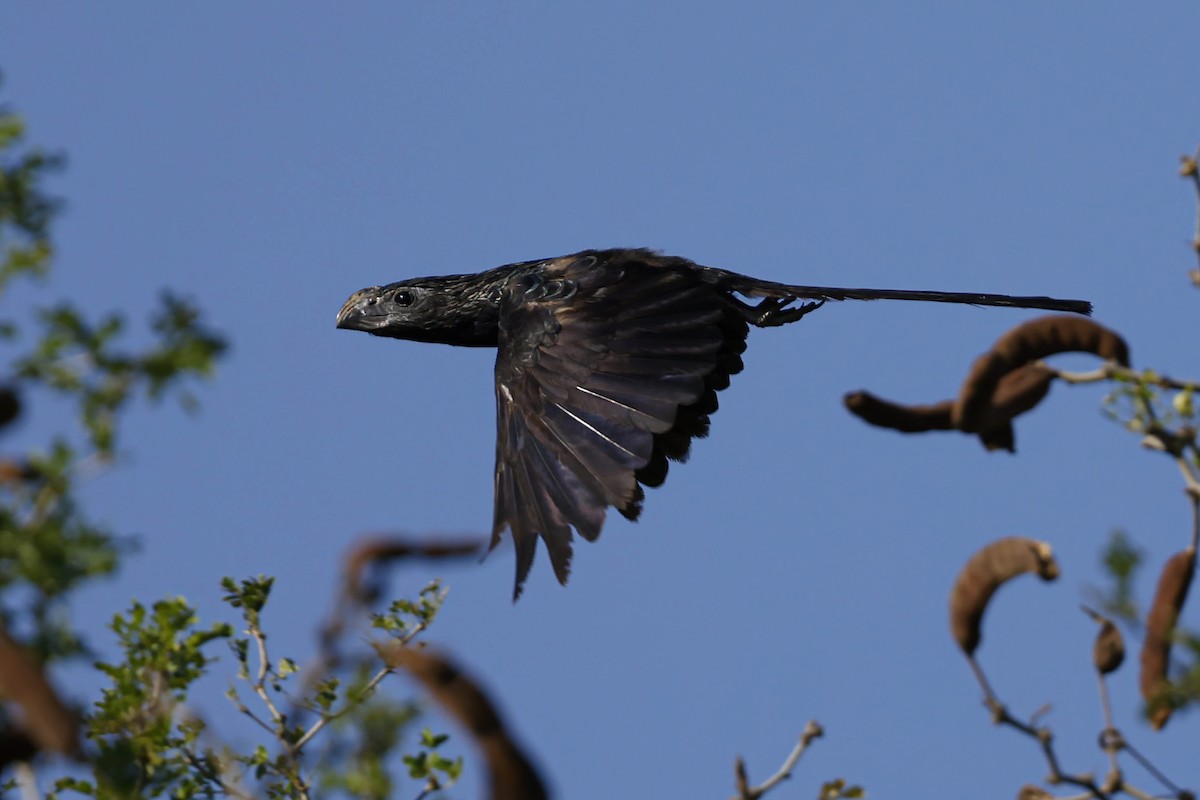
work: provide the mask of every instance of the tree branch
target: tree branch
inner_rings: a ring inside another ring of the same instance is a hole
[[[824,735],[823,728],[815,721],[809,721],[802,732],[796,745],[786,758],[779,770],[756,787],[749,786],[744,760],[739,756],[735,761],[736,784],[738,793],[732,800],[756,800],[785,780],[789,779],[793,770],[813,740]]]

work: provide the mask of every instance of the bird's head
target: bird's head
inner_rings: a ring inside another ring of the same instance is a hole
[[[403,336],[401,331],[417,322],[423,291],[404,282],[366,288],[352,294],[344,304],[337,316],[337,327],[341,329],[357,330],[383,336]]]
[[[349,297],[337,315],[337,328],[369,332],[376,336],[470,346],[496,346],[498,309],[490,283],[477,281],[474,276],[448,276],[435,278],[419,278],[360,290]]]

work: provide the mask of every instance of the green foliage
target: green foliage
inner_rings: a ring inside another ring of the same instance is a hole
[[[323,665],[310,676],[291,657],[269,658],[263,619],[273,578],[223,579],[224,601],[241,615],[240,635],[230,623],[200,624],[195,609],[180,597],[134,605],[111,622],[121,657],[95,665],[109,683],[85,718],[86,773],[59,779],[50,798],[72,794],[105,799],[160,797],[308,798],[314,795],[313,775],[322,796],[391,797],[398,784],[403,734],[420,713],[414,704],[384,697],[375,690],[391,670],[366,648],[359,658]],[[194,304],[165,291],[149,320],[149,343],[137,349],[127,346],[127,316],[59,300],[19,319],[0,319],[0,338],[18,351],[9,355],[9,385],[0,384],[0,428],[20,414],[22,397],[57,395],[74,405],[81,429],[58,432],[45,450],[0,461],[0,619],[44,661],[87,654],[86,644],[71,623],[67,605],[73,592],[88,581],[113,573],[133,543],[87,517],[77,501],[77,482],[116,460],[122,420],[139,397],[155,402],[174,396],[189,410],[197,404],[191,388],[196,379],[209,376],[226,349],[224,338],[206,326]],[[0,298],[15,278],[47,276],[54,251],[51,230],[59,205],[45,190],[45,179],[63,160],[23,145],[24,122],[0,106]],[[227,694],[253,727],[240,751],[222,744],[192,705],[197,682],[214,669],[216,641],[227,642],[237,672]],[[400,600],[377,619],[379,628],[405,645],[431,624],[446,593],[434,583],[413,600]],[[452,783],[462,766],[437,752],[446,738],[429,733],[411,756],[427,785]],[[319,753],[310,752],[322,731],[327,736]]]
[[[180,598],[162,600],[148,608],[138,602],[111,622],[124,658],[118,662],[96,664],[111,682],[87,719],[86,735],[91,745],[91,779],[65,778],[56,783],[54,798],[65,792],[112,800],[143,797],[234,797],[305,798],[342,794],[359,798],[389,798],[398,786],[394,771],[402,764],[429,791],[449,786],[461,775],[462,759],[450,759],[438,751],[449,737],[424,729],[413,755],[399,755],[404,732],[420,714],[415,705],[380,696],[375,689],[390,670],[377,662],[356,661],[346,683],[334,674],[303,682],[303,672],[291,658],[269,660],[262,620],[274,579],[262,576],[241,580],[223,579],[224,601],[240,613],[245,635],[239,638],[228,622],[201,626],[193,608]],[[237,680],[226,695],[265,737],[239,750],[221,744],[189,702],[191,690],[217,659],[209,651],[217,639],[229,643],[239,667]],[[329,737],[315,757],[308,750],[322,731]],[[254,700],[254,707],[244,701],[237,685]]]
[[[1143,551],[1134,545],[1123,531],[1114,531],[1102,554],[1103,563],[1112,585],[1097,592],[1099,603],[1111,615],[1133,631],[1140,631],[1143,627],[1143,613],[1135,595],[1134,586],[1145,557]],[[1174,633],[1176,647],[1173,654],[1174,672],[1169,683],[1157,697],[1152,698],[1143,710],[1147,716],[1162,705],[1178,711],[1200,702],[1200,633],[1179,628]]]
[[[867,797],[866,792],[861,786],[848,784],[844,779],[839,778],[824,783],[818,796],[820,800],[851,800]]]
[[[1143,559],[1142,551],[1131,542],[1125,532],[1118,530],[1112,533],[1106,546],[1102,553],[1102,562],[1106,571],[1113,581],[1113,587],[1103,595],[1102,605],[1107,612],[1129,624],[1137,625],[1140,613],[1134,595],[1134,579]]]
[[[393,797],[398,785],[394,771],[402,733],[419,715],[419,708],[411,701],[399,701],[378,693],[373,695],[366,689],[374,674],[371,665],[363,662],[358,665],[346,691],[347,697],[361,699],[332,720],[326,731],[322,756],[317,766],[317,783],[324,793],[341,793],[364,800],[386,800]]]
[[[31,352],[16,362],[15,374],[27,384],[41,385],[76,400],[89,444],[101,457],[112,458],[116,443],[118,413],[142,390],[153,401],[176,389],[185,408],[193,408],[197,402],[187,387],[188,377],[211,375],[216,359],[227,349],[223,338],[200,323],[199,312],[189,303],[166,291],[160,298],[161,307],[152,314],[151,327],[158,339],[142,353],[125,353],[117,346],[125,323],[122,316],[113,312],[90,324],[76,308],[65,302],[39,312],[38,320],[42,328],[40,339]]]
[[[64,440],[57,439],[48,454],[32,454],[21,469],[20,479],[0,483],[0,590],[8,600],[9,616],[28,630],[26,643],[43,661],[85,654],[85,645],[70,624],[66,601],[72,591],[89,580],[115,572],[121,553],[130,549],[132,541],[112,536],[105,527],[90,520],[79,510],[73,489],[79,463],[73,450]],[[13,598],[21,598],[17,606]]]
[[[140,395],[154,400],[176,393],[188,408],[196,402],[187,387],[192,378],[210,375],[225,346],[223,339],[203,324],[195,307],[168,292],[151,318],[152,342],[139,352],[120,348],[125,315],[112,311],[91,322],[73,305],[63,300],[34,314],[32,342],[12,359],[7,373],[15,385],[1,388],[6,402],[5,423],[20,412],[19,394],[36,394],[45,389],[74,401],[84,432],[83,443],[64,431],[53,437],[45,450],[0,460],[0,588],[8,623],[44,661],[86,654],[84,637],[72,627],[67,602],[71,593],[90,580],[113,573],[133,544],[87,516],[76,500],[76,482],[113,460],[122,412]],[[46,178],[63,160],[23,145],[24,122],[10,110],[0,109],[0,294],[14,278],[46,276],[54,251],[50,229],[60,205],[43,188]],[[0,337],[20,342],[23,327],[14,320],[1,320]]]
[[[88,718],[86,736],[96,746],[92,758],[95,781],[61,780],[55,789],[100,798],[160,797],[169,792],[173,798],[212,796],[215,765],[220,761],[213,753],[199,753],[199,739],[206,726],[180,709],[193,683],[203,675],[211,659],[202,652],[211,641],[230,637],[233,628],[224,623],[198,629],[196,613],[181,597],[156,602],[150,610],[136,602],[127,614],[116,616],[111,624],[126,658],[118,664],[97,663],[96,667],[112,681]]]
[[[62,157],[47,154],[40,150],[20,147],[25,131],[23,119],[0,105],[0,296],[11,280],[19,276],[41,276],[48,272],[52,249],[48,228],[59,205],[40,189],[46,176],[61,166]]]
[[[243,617],[247,625],[255,628],[259,625],[260,613],[265,606],[274,583],[274,578],[261,575],[255,578],[245,579],[239,583],[230,577],[226,577],[221,580],[221,587],[227,592],[222,599],[233,608],[242,609]]]
[[[416,601],[401,599],[393,601],[386,612],[372,615],[372,624],[374,628],[402,638],[409,639],[422,631],[432,623],[445,600],[447,592],[439,580],[435,579],[422,588]]]
[[[437,748],[446,742],[449,737],[443,734],[435,734],[428,728],[424,728],[421,733],[420,742],[421,748],[415,755],[405,755],[403,759],[412,778],[424,781],[426,791],[437,791],[452,785],[461,775],[463,764],[461,757],[453,760],[448,759],[437,752]]]

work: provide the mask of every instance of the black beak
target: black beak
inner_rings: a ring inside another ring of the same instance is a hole
[[[357,330],[368,332],[374,330],[382,325],[384,317],[379,308],[378,299],[375,288],[361,290],[350,296],[337,315],[336,327],[340,329]]]

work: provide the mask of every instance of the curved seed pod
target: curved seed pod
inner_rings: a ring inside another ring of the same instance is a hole
[[[1035,363],[1027,363],[1003,376],[999,381],[991,401],[989,420],[1003,419],[1010,420],[1034,408],[1048,393],[1056,373],[1046,366]]]
[[[843,399],[845,407],[854,414],[870,424],[908,433],[935,430],[953,430],[950,414],[953,403],[949,400],[933,405],[917,405],[911,406],[901,405],[875,396],[864,390],[845,394]]]
[[[1013,431],[1013,418],[1038,405],[1050,390],[1050,382],[1055,379],[1052,369],[1028,363],[1003,376],[996,385],[996,394],[992,395],[987,420],[979,431],[979,439],[987,452],[1002,450],[1016,453],[1016,435]]]
[[[1118,334],[1088,319],[1063,315],[1050,315],[1035,319],[1013,328],[999,339],[990,351],[976,360],[956,400],[952,417],[958,428],[968,432],[977,432],[986,422],[990,402],[1000,378],[1025,364],[1061,352],[1087,352],[1129,366],[1129,352],[1127,344]]]
[[[489,800],[507,800],[512,797],[527,800],[545,800],[548,796],[537,770],[511,737],[494,704],[478,685],[446,657],[430,650],[399,646],[394,643],[381,643],[374,646],[389,667],[406,669],[447,712],[458,720],[475,739],[483,754],[489,773]]]
[[[1172,556],[1164,565],[1147,619],[1145,637],[1141,653],[1140,689],[1144,700],[1152,704],[1151,725],[1157,731],[1165,725],[1173,710],[1167,705],[1154,706],[1167,686],[1167,669],[1171,646],[1171,638],[1179,614],[1185,602],[1195,566],[1196,554],[1195,549],[1189,548]]]
[[[998,451],[1015,452],[1015,433],[1011,422],[1006,421],[997,425],[992,425],[981,430],[978,435],[982,444],[988,452]]]
[[[1082,607],[1084,612],[1094,621],[1101,625],[1093,646],[1093,663],[1098,672],[1102,675],[1111,674],[1122,664],[1125,656],[1125,647],[1123,637],[1116,625],[1108,618],[1087,607]]]
[[[348,598],[360,602],[369,602],[378,594],[382,587],[374,584],[380,583],[370,579],[369,573],[372,566],[384,567],[396,561],[409,558],[440,559],[474,556],[483,551],[485,541],[478,538],[415,538],[382,535],[360,541],[347,552],[343,565],[343,591]]]
[[[22,711],[22,726],[37,749],[72,755],[79,752],[78,732],[79,722],[76,715],[62,700],[47,678],[42,666],[10,634],[0,622],[0,696],[14,702]]]
[[[1047,582],[1058,578],[1059,570],[1048,543],[1024,537],[1013,536],[996,540],[975,553],[960,572],[950,593],[950,619],[952,635],[967,655],[973,654],[981,640],[981,623],[990,598],[1003,583],[1023,573],[1034,572]]]
[[[977,434],[987,451],[1002,450],[1015,453],[1015,435],[1010,421],[1035,407],[1048,393],[1055,376],[1054,371],[1040,364],[1028,363],[1006,374],[998,381],[987,412],[986,421]]]

